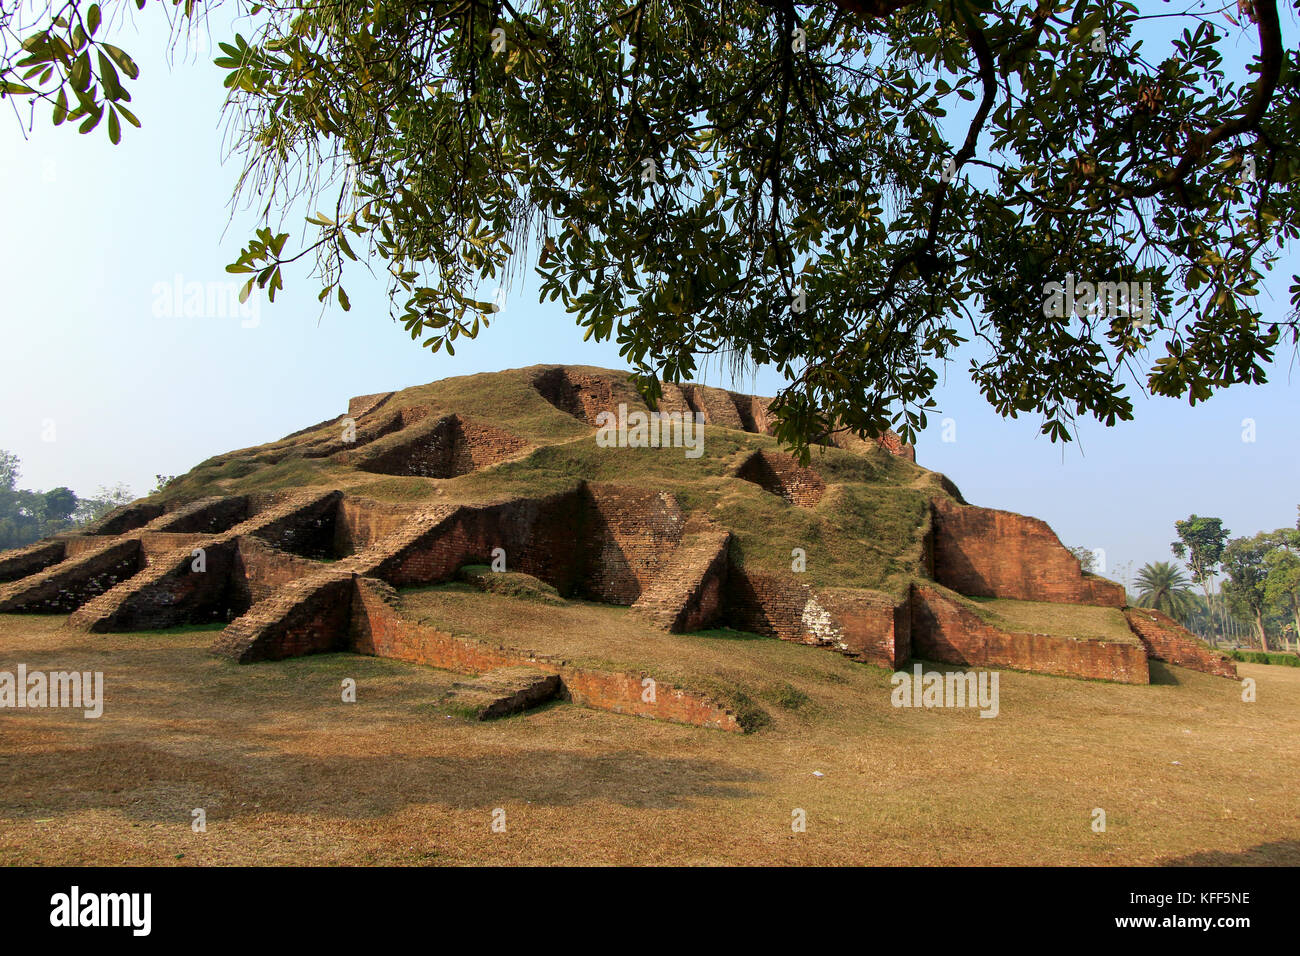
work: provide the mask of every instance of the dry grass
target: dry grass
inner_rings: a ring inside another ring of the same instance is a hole
[[[752,652],[779,655],[767,681],[810,689],[807,702],[787,692],[766,730],[746,737],[557,705],[504,721],[479,724],[445,716],[432,706],[455,677],[444,672],[344,654],[241,667],[205,655],[212,631],[95,636],[60,630],[61,617],[0,617],[0,669],[91,669],[105,672],[107,705],[99,721],[60,711],[3,711],[0,723],[0,863],[79,864],[664,863],[937,864],[1300,863],[1300,825],[1294,800],[1300,766],[1300,670],[1242,664],[1241,673],[1258,680],[1259,702],[1246,705],[1232,682],[1156,664],[1158,684],[1144,688],[1003,672],[1000,717],[981,720],[975,711],[893,709],[887,672],[843,661],[825,650],[737,640],[725,645],[739,662]],[[1109,830],[1097,835],[1088,827],[1093,807],[1107,809]],[[358,703],[341,703],[342,678],[358,680]],[[490,832],[491,812],[499,806],[507,812],[507,833]],[[207,833],[190,831],[190,810],[207,809]],[[791,832],[791,810],[807,810],[807,833]]]
[[[1011,631],[1067,637],[1077,640],[1093,640],[1117,643],[1140,644],[1139,640],[1129,627],[1122,611],[1116,608],[1003,599],[959,598],[963,602],[970,602],[976,612],[1000,628]]]

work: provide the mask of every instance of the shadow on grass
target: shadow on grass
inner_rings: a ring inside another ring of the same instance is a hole
[[[187,821],[192,807],[205,807],[209,822],[274,813],[377,820],[411,806],[438,805],[454,809],[482,809],[528,801],[535,806],[574,807],[607,801],[631,808],[684,809],[697,800],[746,799],[767,775],[710,760],[665,758],[626,749],[599,755],[566,750],[489,752],[480,754],[442,753],[432,755],[335,753],[315,755],[253,745],[216,757],[204,740],[187,742],[198,752],[179,753],[176,742],[166,750],[136,740],[107,740],[94,744],[24,753],[19,761],[0,752],[5,779],[0,786],[0,816],[22,820],[96,809],[115,810],[133,820],[154,822]]]
[[[726,628],[715,628],[703,630],[688,632],[680,636],[687,638],[701,638],[728,641],[766,641],[777,640],[774,638],[754,633]]]
[[[1161,661],[1150,659],[1149,664],[1150,685],[1179,686],[1184,683],[1180,678],[1175,668]]]
[[[1300,841],[1290,840],[1261,844],[1238,852],[1222,851],[1203,851],[1161,861],[1161,866],[1300,866]]]

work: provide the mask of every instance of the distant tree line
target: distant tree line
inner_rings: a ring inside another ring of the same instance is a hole
[[[1144,565],[1136,577],[1137,605],[1163,611],[1211,643],[1252,644],[1263,650],[1293,648],[1300,652],[1300,524],[1232,539],[1220,518],[1193,515],[1175,523],[1177,539],[1171,543],[1172,554],[1186,565],[1186,571],[1171,561],[1152,562]]]
[[[21,489],[17,485],[21,469],[19,456],[0,449],[0,550],[22,547],[47,536],[86,525],[96,520],[114,508],[133,500],[134,496],[129,487],[121,483],[108,487],[101,486],[94,496],[80,497],[70,489],[62,486],[44,491]]]

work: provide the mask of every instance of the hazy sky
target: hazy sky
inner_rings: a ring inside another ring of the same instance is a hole
[[[174,283],[224,283],[252,220],[242,215],[227,229],[235,166],[222,164],[221,74],[203,48],[169,66],[162,52],[165,24],[152,5],[118,36],[143,69],[130,105],[145,124],[112,147],[102,129],[83,137],[70,128],[53,129],[43,108],[25,141],[7,103],[0,127],[4,227],[0,232],[0,310],[5,328],[0,354],[0,447],[22,457],[22,487],[69,486],[82,495],[119,480],[144,495],[157,474],[180,474],[211,455],[269,441],[344,411],[349,396],[410,386],[449,376],[549,362],[621,367],[615,344],[582,343],[582,333],[554,302],[539,306],[530,286],[514,290],[492,328],[451,357],[429,354],[389,320],[383,285],[356,272],[349,286],[353,311],[321,310],[306,272],[291,273],[274,306],[262,301],[256,318],[167,315]],[[1282,354],[1267,386],[1235,388],[1196,408],[1175,400],[1145,398],[1134,388],[1137,421],[1110,428],[1084,423],[1079,444],[1054,445],[1039,435],[1037,419],[1002,420],[986,405],[966,376],[966,359],[951,364],[938,397],[943,409],[917,444],[918,463],[949,475],[971,502],[1046,518],[1066,544],[1105,549],[1109,574],[1122,578],[1122,564],[1168,559],[1174,521],[1194,512],[1221,516],[1236,535],[1295,523],[1300,493],[1299,379],[1289,350]],[[1285,314],[1293,257],[1264,285],[1273,315]],[[735,383],[739,390],[775,394],[779,377],[760,371],[755,382]],[[943,418],[953,419],[956,441],[943,442]],[[1254,421],[1254,441],[1243,441],[1247,418]],[[708,383],[734,387],[715,370]]]

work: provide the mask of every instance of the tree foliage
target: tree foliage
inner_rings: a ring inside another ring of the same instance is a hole
[[[1158,610],[1181,622],[1186,620],[1197,607],[1188,580],[1181,569],[1170,562],[1161,561],[1146,564],[1139,570],[1136,581],[1138,592],[1137,606]]]
[[[90,523],[115,508],[134,499],[130,489],[121,483],[111,488],[101,487],[94,496],[80,498],[68,487],[58,487],[44,492],[18,488],[17,479],[21,471],[21,462],[16,454],[0,450],[0,550],[22,547],[44,537]]]
[[[1273,546],[1268,533],[1261,533],[1251,537],[1243,537],[1230,540],[1223,551],[1223,569],[1227,577],[1221,588],[1234,612],[1253,623],[1262,650],[1268,650],[1263,618],[1267,601],[1266,588],[1268,570],[1265,558]]]
[[[1261,381],[1279,343],[1298,340],[1296,314],[1264,315],[1259,283],[1300,227],[1295,188],[1300,162],[1300,104],[1296,50],[1284,47],[1276,0],[1144,10],[1126,0],[836,0],[819,4],[781,0],[532,0],[515,4],[490,0],[275,0],[250,7],[250,31],[221,44],[242,193],[266,216],[231,268],[274,298],[291,262],[313,259],[322,297],[349,309],[343,270],[350,260],[383,261],[390,272],[396,319],[424,346],[450,352],[492,320],[497,288],[531,265],[544,299],[560,300],[589,338],[614,340],[652,400],[657,382],[694,376],[703,357],[720,357],[738,369],[770,364],[786,377],[774,407],[778,436],[801,453],[833,427],[874,435],[892,424],[909,440],[925,424],[942,365],[964,341],[977,343],[968,373],[1001,415],[1036,414],[1052,440],[1068,440],[1080,415],[1111,424],[1134,415],[1128,383],[1196,403],[1232,383]],[[42,39],[16,67],[46,83],[97,84],[110,117],[122,111],[115,84],[77,44],[79,19],[65,16],[64,36]],[[1141,316],[1088,299],[1083,284],[1150,283],[1155,307]],[[283,218],[309,203],[307,240],[292,245]],[[1080,289],[1080,299],[1054,311],[1044,299],[1054,284]],[[1224,61],[1234,48],[1249,50],[1244,73]],[[75,98],[83,128],[102,109]]]

